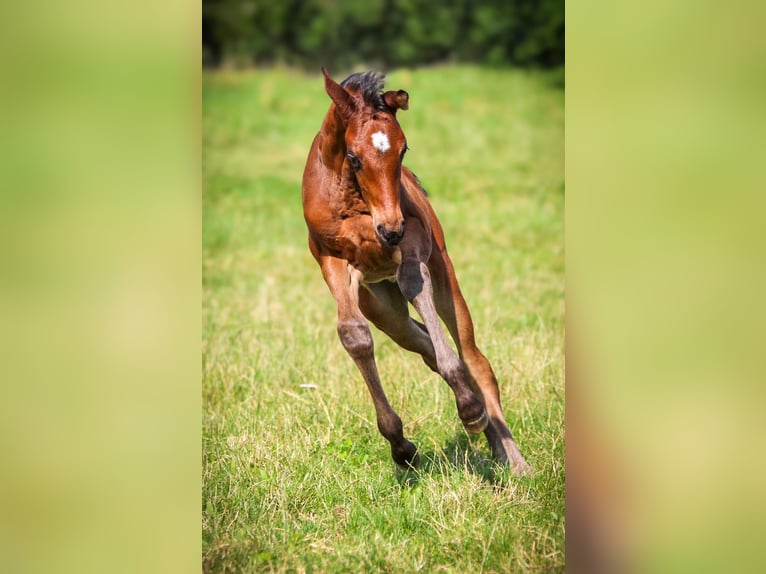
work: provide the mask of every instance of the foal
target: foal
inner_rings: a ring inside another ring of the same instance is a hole
[[[389,404],[379,379],[368,320],[403,348],[418,353],[430,368],[440,374],[454,392],[458,414],[465,428],[472,433],[484,432],[497,460],[509,464],[516,474],[532,473],[515,443],[501,408],[497,381],[489,362],[476,346],[471,318],[446,249],[442,228],[416,176],[401,164],[407,149],[406,138],[396,118],[397,110],[408,110],[409,94],[403,90],[383,92],[384,74],[373,72],[352,75],[338,85],[323,66],[325,89],[332,102],[309,152],[302,185],[304,216],[309,230],[309,247],[336,302],[338,311],[337,331],[344,347],[359,368],[374,402],[379,430],[390,443],[393,460],[403,468],[418,466],[419,459],[416,447],[403,436],[402,421]],[[458,348],[459,356],[453,351],[439,321],[441,316]],[[409,317],[408,301],[414,306],[423,323]]]

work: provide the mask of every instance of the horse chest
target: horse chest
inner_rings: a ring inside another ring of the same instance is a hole
[[[329,239],[333,249],[339,257],[344,259],[361,273],[364,282],[370,283],[395,278],[400,259],[400,253],[398,247],[388,247],[382,243],[372,227],[372,220],[368,215],[341,220],[338,224],[335,231]]]

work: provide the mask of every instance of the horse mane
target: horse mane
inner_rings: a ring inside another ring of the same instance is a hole
[[[374,71],[368,71],[360,73],[354,73],[341,82],[341,86],[352,90],[356,90],[360,92],[365,103],[375,109],[383,111],[390,111],[390,109],[383,99],[382,95],[385,82],[385,74]]]

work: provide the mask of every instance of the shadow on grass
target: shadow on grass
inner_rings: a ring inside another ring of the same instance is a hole
[[[396,467],[396,478],[402,487],[409,488],[417,486],[425,476],[446,476],[456,472],[465,471],[480,477],[484,481],[498,488],[504,488],[510,486],[512,482],[521,480],[528,481],[533,480],[525,477],[516,477],[508,466],[498,463],[490,456],[480,451],[475,443],[481,440],[483,436],[473,439],[466,434],[461,432],[455,435],[451,441],[440,451],[431,450],[425,451],[419,450],[420,464],[418,468],[413,470],[406,470]]]

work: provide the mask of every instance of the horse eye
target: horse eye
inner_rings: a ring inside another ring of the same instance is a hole
[[[353,154],[348,152],[347,156],[354,170],[359,170],[361,167],[361,163],[359,159]]]

